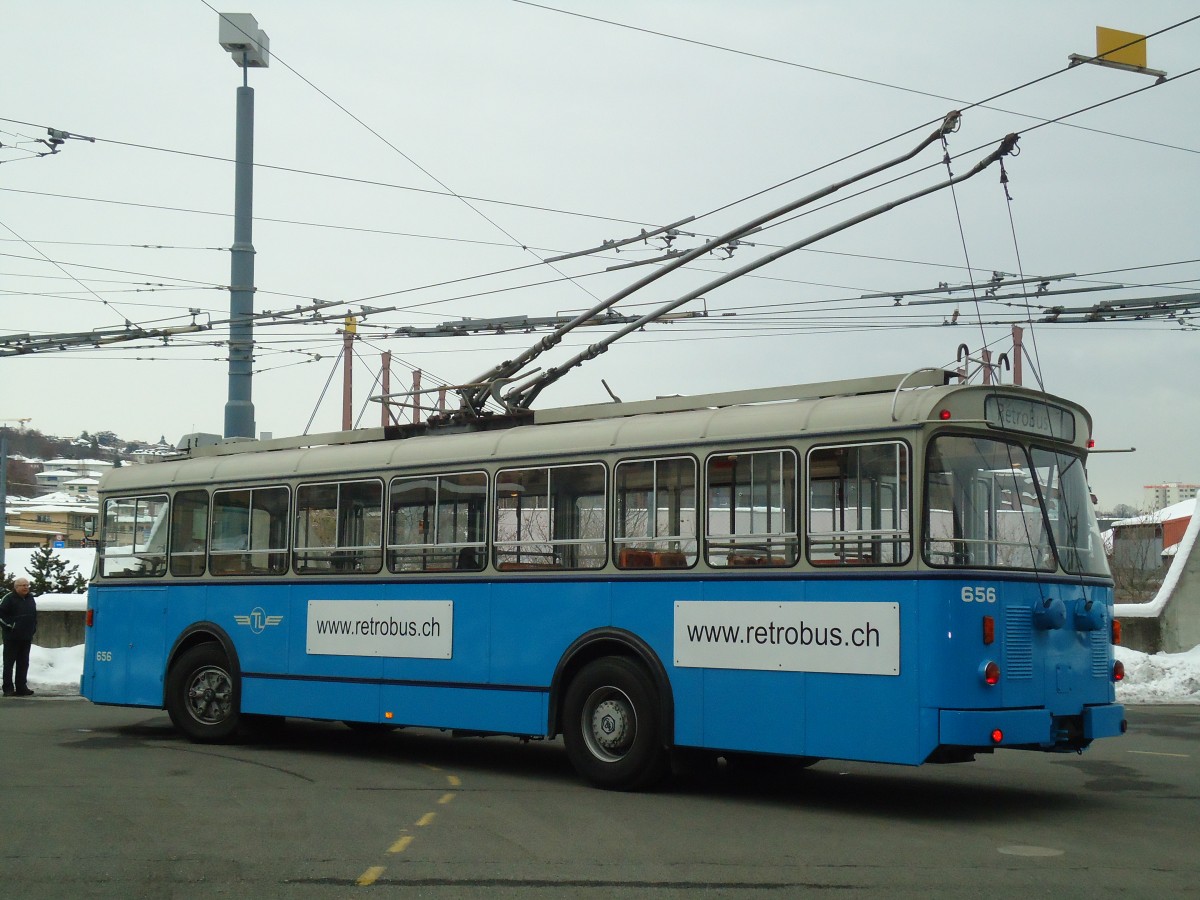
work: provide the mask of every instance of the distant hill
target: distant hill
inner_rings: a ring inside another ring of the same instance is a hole
[[[65,438],[47,435],[35,429],[20,430],[4,427],[0,431],[6,437],[8,454],[7,483],[8,493],[13,496],[26,497],[36,496],[39,492],[34,476],[40,470],[40,466],[21,460],[80,459],[98,459],[128,462],[134,451],[150,445],[140,442],[126,442],[109,430],[91,434],[83,432],[77,438]]]

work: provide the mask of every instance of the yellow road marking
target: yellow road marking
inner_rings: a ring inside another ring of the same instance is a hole
[[[360,886],[365,886],[373,884],[386,869],[382,866],[374,866],[369,868],[357,879],[356,884]]]
[[[404,835],[397,840],[388,850],[389,853],[401,853],[411,844],[414,839],[412,835]]]
[[[461,786],[461,781],[459,777],[454,775],[448,775],[447,778],[449,784],[453,787],[457,787]]]
[[[426,812],[416,823],[416,827],[425,827],[432,823],[436,816],[436,812]]]
[[[453,800],[455,795],[452,793],[445,793],[438,801],[438,805],[443,805],[447,804]]]

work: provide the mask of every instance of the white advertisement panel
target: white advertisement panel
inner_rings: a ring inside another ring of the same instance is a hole
[[[892,602],[787,602],[681,601],[675,603],[674,628],[674,665],[683,667],[882,675],[899,675],[900,656],[899,604]]]
[[[432,659],[451,659],[453,643],[453,603],[449,601],[406,600],[402,601],[312,600],[308,602],[307,634],[307,653],[311,655],[368,656]]]

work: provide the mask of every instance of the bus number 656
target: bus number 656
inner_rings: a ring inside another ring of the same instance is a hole
[[[969,586],[962,587],[961,597],[963,602],[968,603],[974,602],[981,603],[996,603],[996,591],[995,587]]]
[[[111,662],[113,657],[111,651],[96,651],[95,657],[97,662]]]

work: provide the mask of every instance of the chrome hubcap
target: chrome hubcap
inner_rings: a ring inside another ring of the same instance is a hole
[[[233,687],[229,674],[220,668],[209,666],[196,671],[187,690],[187,708],[190,714],[196,721],[208,725],[218,724],[226,719],[231,712]]]
[[[634,706],[625,693],[613,687],[604,687],[593,692],[584,705],[582,729],[586,744],[594,756],[607,762],[614,762],[624,758],[631,748],[636,735],[637,721]]]

